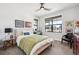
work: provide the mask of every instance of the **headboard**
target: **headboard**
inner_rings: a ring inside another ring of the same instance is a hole
[[[16,37],[24,35],[28,35],[33,34],[32,32],[25,29],[16,29],[15,34],[16,32]]]
[[[16,29],[15,32],[16,37],[21,36],[19,35],[23,35],[23,29]]]

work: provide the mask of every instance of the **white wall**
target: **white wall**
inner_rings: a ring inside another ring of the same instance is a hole
[[[49,14],[46,15],[39,18],[40,19],[38,23],[38,25],[39,27],[37,28],[42,28],[42,31],[44,35],[48,35],[49,37],[53,37],[54,39],[61,38],[61,36],[65,33],[65,29],[64,28],[65,28],[64,24],[66,23],[63,23],[67,20],[74,20],[79,19],[79,6],[77,7],[75,7],[67,9],[62,10]],[[4,32],[4,28],[7,27],[15,28],[15,19],[24,20],[25,21],[29,21],[33,22],[34,16],[33,17],[32,12],[28,13],[30,12],[26,12],[28,11],[25,4],[24,5],[18,4],[0,4],[0,34]],[[45,23],[44,19],[48,17],[52,17],[58,15],[58,14],[62,14],[63,27],[62,26],[63,30],[62,31],[64,32],[61,33],[53,33],[45,32]],[[29,29],[27,28],[25,28],[26,32],[28,29],[29,31],[33,31],[33,27]]]
[[[58,11],[55,12],[50,14],[45,15],[40,17],[39,23],[39,27],[43,28],[42,29],[43,34],[53,38],[53,39],[57,40],[61,40],[62,35],[65,34],[65,21],[72,20],[79,20],[79,6],[75,7],[73,7],[71,8],[65,9]],[[62,15],[63,26],[62,27],[62,33],[57,33],[49,32],[45,32],[45,18],[56,16],[58,15]]]
[[[29,21],[33,22],[33,20],[34,16],[32,14],[31,16],[29,12],[26,11],[28,11],[24,4],[5,4],[7,3],[2,4],[4,3],[0,4],[0,34],[4,32],[4,28],[6,27],[15,28],[15,19],[27,21]],[[33,28],[30,29],[26,28],[26,30],[32,31]]]

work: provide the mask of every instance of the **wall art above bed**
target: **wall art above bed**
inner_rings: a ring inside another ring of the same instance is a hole
[[[32,23],[27,21],[26,20],[25,25],[26,29],[28,26],[28,28],[32,27]]]
[[[24,21],[20,20],[15,20],[15,27],[18,28],[24,28]]]

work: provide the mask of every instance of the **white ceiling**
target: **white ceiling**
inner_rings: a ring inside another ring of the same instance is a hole
[[[2,4],[0,4],[0,10],[2,10],[4,9],[8,11],[10,10],[11,11],[12,10],[12,11],[16,11],[16,13],[18,13],[21,12],[22,14],[32,14],[32,15],[38,15],[38,16],[44,15],[51,12],[54,12],[58,10],[60,10],[65,8],[73,7],[73,6],[76,6],[79,5],[77,3],[45,3],[45,5],[44,5],[47,8],[51,9],[51,11],[40,10],[40,11],[36,12],[37,9],[39,9],[40,5],[39,3],[5,3],[4,4],[2,3]],[[13,9],[13,10],[12,10]]]
[[[41,10],[35,13],[35,15],[38,15],[39,16],[47,14],[53,12],[64,9],[76,6],[78,6],[79,4],[75,3],[47,3],[44,5],[47,9],[48,8],[52,10],[50,11]]]

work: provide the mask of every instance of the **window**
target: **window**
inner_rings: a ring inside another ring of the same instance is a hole
[[[50,20],[46,20],[45,23],[45,28],[46,32],[51,32],[52,30],[52,21]]]
[[[34,31],[37,31],[38,27],[38,19],[34,19]]]
[[[62,21],[60,20],[55,21],[57,20],[53,21],[53,32],[62,32]]]
[[[49,18],[45,19],[45,31],[48,32],[55,32],[59,33],[62,32],[62,20],[60,20],[61,18],[59,20],[59,16],[58,18]]]

